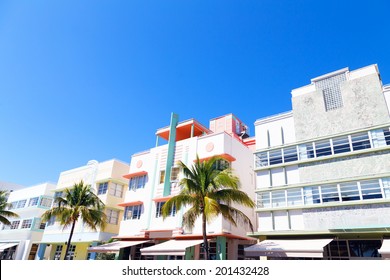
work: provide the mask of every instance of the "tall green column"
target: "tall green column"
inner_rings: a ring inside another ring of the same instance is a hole
[[[168,196],[170,195],[171,187],[170,176],[171,168],[173,165],[175,151],[176,141],[176,127],[178,123],[179,117],[177,114],[171,112],[170,130],[168,143],[167,160],[165,172],[164,184],[163,197]]]
[[[227,241],[226,237],[222,236],[218,236],[216,239],[217,253],[217,257],[216,255],[217,260],[226,260],[226,241]]]

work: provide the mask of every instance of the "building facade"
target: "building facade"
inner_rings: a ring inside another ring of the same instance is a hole
[[[253,236],[259,238],[259,243],[245,249],[247,257],[285,258],[358,259],[388,258],[390,253],[387,248],[390,235],[390,124],[389,108],[390,88],[383,86],[377,66],[372,65],[352,71],[347,68],[312,79],[310,84],[292,91],[292,111],[260,119],[255,122],[256,145],[255,160],[258,230]]]
[[[11,206],[9,210],[19,215],[19,217],[10,219],[11,226],[3,225],[0,226],[0,259],[27,260],[34,260],[37,256],[38,247],[41,241],[46,224],[41,222],[41,215],[51,207],[53,199],[53,191],[56,186],[50,183],[45,183],[34,186],[22,188],[18,186],[17,190],[10,192],[8,200]],[[16,188],[12,188],[15,185],[12,185],[11,190]]]
[[[86,226],[81,222],[77,222],[72,239],[72,243],[68,254],[67,259],[83,260],[96,258],[95,253],[88,252],[88,248],[107,241],[118,234],[119,230],[119,223],[123,216],[123,209],[117,205],[122,203],[124,198],[124,194],[127,188],[127,181],[122,176],[128,172],[129,165],[120,161],[114,159],[106,161],[100,163],[94,160],[89,161],[87,165],[77,168],[62,172],[60,174],[56,189],[54,191],[54,198],[63,195],[63,191],[68,188],[72,188],[74,184],[79,183],[82,179],[85,184],[90,185],[105,205],[105,209],[107,217],[107,226],[102,230],[94,231]],[[69,237],[70,228],[63,228],[54,218],[47,223],[39,250],[38,255],[39,259],[59,260],[65,258],[66,243]]]
[[[161,213],[161,208],[168,199],[179,193],[181,187],[178,183],[183,175],[177,163],[181,161],[188,166],[192,165],[198,156],[200,160],[206,159],[216,155],[220,156],[224,159],[218,163],[223,168],[229,166],[234,170],[234,174],[240,178],[242,190],[254,197],[255,181],[253,170],[253,151],[254,139],[248,137],[248,129],[238,118],[231,114],[211,120],[209,129],[194,119],[179,122],[178,115],[172,113],[170,126],[156,130],[157,139],[155,148],[132,155],[129,171],[124,177],[129,180],[129,187],[125,193],[124,202],[120,204],[125,212],[120,224],[120,231],[117,237],[120,241],[109,244],[91,248],[93,252],[117,252],[120,259],[200,259],[204,258],[201,246],[203,242],[202,237],[201,220],[197,220],[193,229],[188,229],[182,226],[182,219],[185,209],[178,210],[173,208],[170,216],[163,220]],[[241,226],[235,227],[226,220],[219,216],[207,225],[207,233],[209,240],[212,259],[237,259],[244,258],[243,247],[248,244],[254,244],[255,239],[247,237],[249,229]],[[237,206],[242,211],[255,222],[254,210]]]

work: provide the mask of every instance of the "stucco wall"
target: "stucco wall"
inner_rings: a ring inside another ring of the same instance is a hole
[[[341,90],[343,102],[343,107],[333,110],[325,111],[324,99],[321,89],[292,97],[292,101],[296,139],[298,141],[320,137],[386,123],[390,121],[388,110],[382,90],[381,83],[377,74],[372,74],[347,81],[341,84]]]
[[[355,177],[369,175],[373,175],[388,172],[390,169],[390,149],[385,151],[358,155],[333,159],[320,161],[312,163],[300,164],[299,167],[299,173],[300,183],[313,182],[328,180],[335,180],[343,178]]]

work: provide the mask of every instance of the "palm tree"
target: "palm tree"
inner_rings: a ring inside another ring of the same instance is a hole
[[[220,170],[216,168],[217,162],[224,159],[216,156],[208,160],[200,161],[197,155],[197,159],[192,167],[187,167],[181,160],[178,165],[183,169],[184,177],[179,184],[182,188],[179,194],[169,199],[162,208],[162,213],[164,218],[168,216],[173,206],[179,209],[187,206],[191,206],[183,216],[183,225],[188,228],[192,229],[198,217],[202,217],[202,230],[206,259],[210,259],[206,226],[212,219],[220,215],[235,226],[237,226],[237,222],[244,225],[248,225],[253,233],[253,226],[249,218],[241,211],[231,205],[233,202],[253,209],[255,205],[252,199],[244,192],[239,189],[239,178],[233,174],[231,169]]]
[[[12,223],[6,218],[15,218],[19,217],[19,215],[13,212],[8,210],[10,206],[11,205],[7,202],[9,193],[5,190],[0,190],[0,222],[5,225],[9,225]]]
[[[42,219],[44,222],[49,220],[53,217],[57,218],[64,229],[71,225],[71,229],[67,245],[64,259],[66,259],[68,254],[71,243],[71,241],[76,223],[79,219],[93,230],[97,230],[98,227],[102,229],[105,227],[107,218],[104,209],[105,205],[91,189],[89,185],[84,185],[84,181],[80,181],[80,183],[75,183],[72,188],[65,189],[63,197],[58,197],[54,200],[55,205],[52,209],[48,210],[42,215]]]

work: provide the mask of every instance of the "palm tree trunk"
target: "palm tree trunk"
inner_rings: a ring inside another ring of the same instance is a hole
[[[73,235],[76,222],[76,220],[74,220],[71,228],[70,234],[68,240],[65,254],[64,259],[65,261],[67,258],[67,254],[68,256],[69,249],[71,245],[71,240]]]
[[[206,260],[210,260],[209,249],[207,237],[206,222],[206,217],[205,213],[202,213],[202,230],[203,236],[204,248],[206,259]]]

